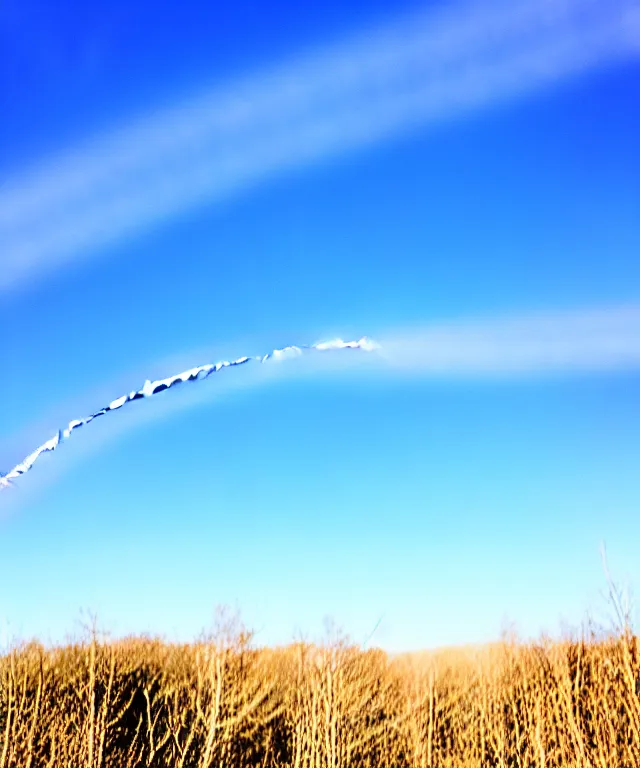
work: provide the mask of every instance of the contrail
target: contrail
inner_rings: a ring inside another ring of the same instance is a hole
[[[173,376],[153,381],[147,380],[142,387],[118,398],[86,418],[71,421],[6,474],[0,477],[0,489],[28,471],[42,454],[54,450],[77,429],[108,413],[186,382],[200,381],[225,368],[242,366],[252,361],[260,363],[294,357],[299,358],[295,369],[287,369],[287,376],[332,376],[354,370],[361,377],[382,381],[407,377],[475,380],[485,378],[500,380],[561,374],[568,375],[601,374],[640,370],[640,303],[620,306],[557,312],[541,312],[501,318],[433,323],[425,327],[383,332],[376,335],[377,343],[366,337],[348,343],[339,339],[306,346],[287,346],[262,356],[244,357],[191,368]],[[130,429],[150,419],[155,420],[170,412],[200,404],[220,388],[200,389],[200,396],[190,400],[167,400],[161,411],[142,413],[141,420],[119,425],[117,429]],[[340,349],[357,349],[371,353],[363,356],[305,355],[304,352],[321,352]]]
[[[521,2],[480,2],[424,11],[355,38],[182,102],[91,139],[82,147],[61,154],[12,179],[3,180],[0,196],[0,290],[8,289],[73,260],[90,259],[102,247],[139,232],[192,207],[229,196],[240,189],[288,169],[376,142],[401,131],[429,124],[499,100],[507,99],[635,54],[640,50],[640,9],[634,0],[525,0]]]
[[[302,354],[304,350],[325,351],[343,349],[358,349],[370,352],[379,346],[374,342],[364,337],[359,340],[346,342],[340,339],[303,346],[288,346],[260,356],[244,356],[232,361],[225,360],[212,364],[201,365],[163,379],[152,381],[147,379],[142,388],[121,396],[87,417],[70,421],[66,428],[60,430],[52,437],[37,448],[6,474],[0,474],[0,489],[9,487],[11,481],[28,472],[43,454],[57,449],[62,442],[68,439],[73,431],[90,423],[100,417],[138,400],[149,398],[181,383],[201,381],[225,368],[244,365],[251,361],[256,361],[263,364],[272,358],[281,359],[287,356]]]

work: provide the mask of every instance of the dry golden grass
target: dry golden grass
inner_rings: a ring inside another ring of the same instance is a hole
[[[300,642],[281,649],[253,649],[251,636],[236,619],[222,617],[211,634],[190,645],[174,645],[143,637],[108,643],[92,630],[82,642],[48,650],[36,643],[20,645],[0,658],[0,768],[164,766],[281,766],[311,768],[362,766],[418,768],[488,766],[530,768],[640,766],[640,663],[637,640],[624,621],[615,635],[586,635],[556,642],[521,643],[511,639],[487,647],[388,657],[382,650],[363,650],[339,636],[319,646]]]

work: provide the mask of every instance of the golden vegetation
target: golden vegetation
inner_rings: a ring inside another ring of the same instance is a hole
[[[255,649],[239,618],[222,613],[212,633],[189,645],[176,645],[144,637],[107,643],[93,628],[82,641],[53,649],[34,643],[17,646],[0,658],[0,768],[177,766],[185,768],[212,766],[286,766],[290,768],[410,767],[417,768],[489,766],[527,768],[640,766],[640,662],[638,645],[616,591],[611,592],[620,619],[616,631],[607,635],[590,630],[575,638],[524,643],[510,638],[492,646],[390,657],[381,650],[364,650],[338,635],[318,645],[300,642],[280,649]]]
[[[250,636],[237,621],[219,623],[215,632],[193,644],[178,646],[140,637],[109,643],[93,632],[82,642],[51,650],[35,643],[18,646],[0,659],[0,768],[35,768],[39,766],[88,766],[92,768],[134,766],[285,766],[305,768],[364,766],[411,766],[415,768],[481,766],[596,766],[603,768],[640,765],[640,665],[637,639],[626,629],[615,636],[523,644],[510,640],[470,652],[462,650],[390,658],[380,650],[365,651],[341,638],[319,645],[297,643],[282,649],[252,649]]]

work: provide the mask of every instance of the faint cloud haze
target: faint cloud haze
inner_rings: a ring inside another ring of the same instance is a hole
[[[640,10],[633,0],[530,0],[521,3],[483,2],[420,12],[380,29],[238,81],[165,110],[149,110],[148,114],[48,160],[13,178],[4,180],[0,192],[0,290],[15,288],[71,261],[95,257],[99,249],[198,205],[220,199],[276,173],[380,140],[397,132],[455,116],[482,105],[510,98],[639,52]]]
[[[542,375],[549,373],[605,372],[640,368],[640,304],[588,310],[538,313],[502,319],[440,323],[420,329],[393,332],[381,338],[382,350],[378,353],[393,370],[418,375],[439,375],[468,377],[526,375]]]

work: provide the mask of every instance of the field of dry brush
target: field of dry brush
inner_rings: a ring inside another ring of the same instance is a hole
[[[17,646],[0,658],[0,768],[178,766],[283,766],[306,768],[347,768],[351,766],[432,768],[484,766],[552,768],[559,766],[640,766],[640,665],[637,639],[627,627],[614,634],[530,643],[508,640],[479,649],[463,649],[390,657],[379,649],[365,650],[338,636],[322,644],[298,643],[279,649],[258,649],[237,619],[220,622],[210,634],[186,646],[141,637],[109,642],[93,630],[82,641],[51,649],[34,643]]]

